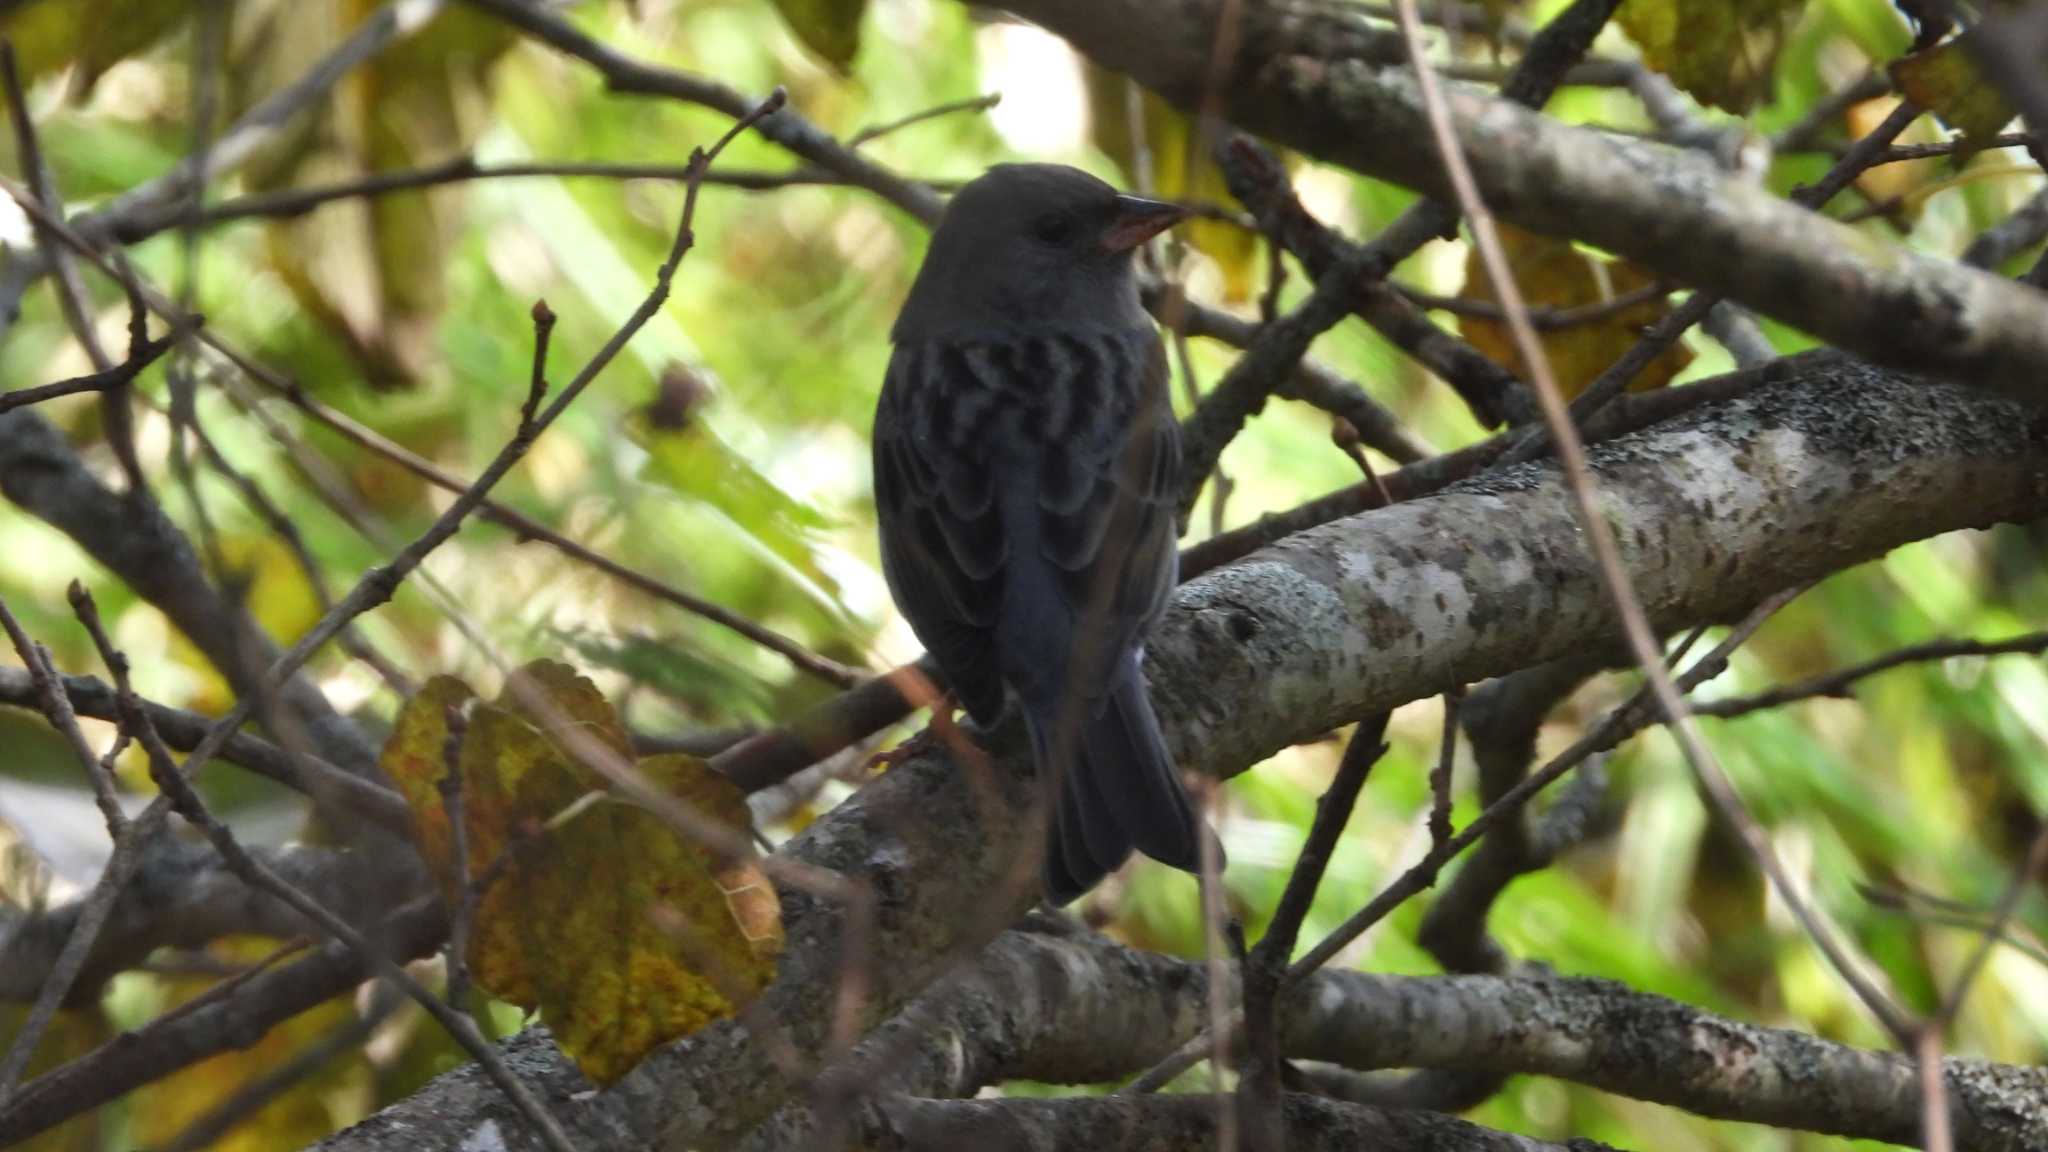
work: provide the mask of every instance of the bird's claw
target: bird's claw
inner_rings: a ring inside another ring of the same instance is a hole
[[[876,752],[864,763],[864,769],[870,773],[884,771],[934,748],[953,752],[977,748],[955,719],[959,704],[951,695],[942,696],[932,704],[930,721],[926,727],[896,746]]]

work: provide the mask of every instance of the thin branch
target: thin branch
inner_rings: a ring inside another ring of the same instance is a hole
[[[806,650],[801,645],[739,615],[684,592],[649,575],[609,559],[516,510],[485,497],[477,515],[508,528],[525,538],[537,539],[644,592],[710,620],[784,656],[802,670],[841,686],[857,682],[859,674]],[[290,379],[262,365],[213,332],[201,330],[199,339],[250,377],[336,433],[458,497],[475,489],[476,481],[464,481],[316,400]],[[91,248],[84,238],[49,217],[18,191],[19,186],[0,176],[0,189],[14,196],[31,218],[49,227],[62,242],[110,276],[118,275],[111,265]],[[145,286],[142,293],[150,308],[174,325],[189,321],[172,302]]]
[[[1332,781],[1320,799],[1306,839],[1264,935],[1246,959],[1243,976],[1246,1066],[1241,1090],[1253,1106],[1257,1129],[1265,1132],[1269,1143],[1277,1121],[1281,1082],[1281,1055],[1275,1006],[1299,932],[1332,855],[1373,766],[1387,750],[1384,737],[1389,714],[1381,712],[1361,722],[1352,733]],[[1212,1019],[1210,1027],[1213,1035],[1224,1035],[1225,1025]]]
[[[0,1144],[11,1144],[104,1105],[134,1090],[208,1057],[248,1046],[281,1022],[342,995],[370,975],[365,960],[338,943],[329,943],[303,958],[281,966],[271,966],[303,944],[292,944],[235,978],[209,988],[201,997],[27,1083],[12,1102],[0,1109]],[[429,894],[398,908],[380,926],[378,939],[395,959],[409,959],[429,953],[445,935],[439,897]]]
[[[37,703],[46,719],[71,748],[81,764],[111,837],[118,837],[128,823],[119,799],[117,784],[77,723],[71,699],[52,663],[48,649],[30,638],[7,606],[4,598],[0,598],[0,622],[25,667]]]
[[[146,494],[147,483],[135,451],[133,421],[129,390],[134,374],[121,374],[99,338],[90,301],[76,267],[45,227],[35,226],[34,233],[43,258],[55,272],[55,291],[64,318],[97,374],[105,376],[109,382],[98,390],[106,437],[122,469],[129,493]],[[20,77],[12,41],[0,40],[0,83],[4,83],[23,172],[37,204],[59,219],[64,210],[51,172],[45,164]],[[138,321],[131,331],[130,363],[142,359],[141,341],[146,335]]]
[[[1696,291],[1683,305],[1662,317],[1621,358],[1601,373],[1569,406],[1569,418],[1582,426],[1591,414],[1620,394],[1645,367],[1678,341],[1694,325],[1705,319],[1724,300],[1711,292]],[[1855,143],[1815,184],[1795,189],[1790,196],[1796,204],[1817,211],[1849,184],[1922,113],[1911,101],[1902,101],[1879,125]],[[1529,459],[1544,448],[1546,432],[1538,428],[1507,457],[1509,463]]]
[[[1693,714],[1728,719],[1810,698],[1847,698],[1853,685],[1867,677],[1909,664],[1953,659],[2018,654],[2038,655],[2048,651],[2048,630],[1999,641],[1945,639],[1909,646],[1843,669],[1749,695],[1724,698],[1694,705]]]
[[[963,113],[987,112],[1000,104],[1002,97],[998,91],[974,97],[942,103],[910,114],[904,117],[860,130],[846,140],[847,148],[856,148],[906,128],[940,118]]]
[[[0,413],[64,396],[88,392],[101,392],[128,387],[138,375],[172,349],[186,334],[184,330],[174,329],[163,336],[146,341],[136,354],[109,368],[45,385],[34,386],[0,393]]]
[[[70,993],[113,906],[119,887],[103,883],[95,886],[21,1026],[9,1044],[0,1071],[0,1107],[9,1102],[54,1014]],[[113,872],[117,862],[124,863],[136,853],[135,837],[116,796],[111,776],[87,743],[60,691],[46,651],[29,639],[4,602],[0,600],[0,621],[38,686],[46,715],[81,759],[115,846],[106,871]]]
[[[615,93],[664,97],[712,108],[736,119],[748,116],[757,103],[722,83],[634,59],[590,37],[552,9],[530,0],[465,0],[471,6],[523,31],[538,41],[595,69]],[[906,180],[840,143],[792,109],[783,109],[759,122],[759,134],[803,159],[832,172],[850,184],[869,190],[927,224],[935,223],[942,207],[938,195],[928,187]]]
[[[221,752],[221,758],[310,796],[317,807],[346,818],[368,820],[402,836],[410,833],[411,819],[403,798],[391,788],[311,755],[290,753],[260,736],[239,731],[229,737]],[[68,706],[80,715],[118,724],[121,716],[114,688],[91,676],[58,675]],[[198,746],[214,718],[145,700],[138,700],[169,745],[182,752]],[[24,670],[0,668],[0,703],[39,707],[39,688]]]
[[[298,115],[325,97],[344,76],[434,20],[447,0],[391,0],[366,18],[349,36],[292,83],[265,97],[213,140],[202,156],[192,155],[166,173],[115,197],[105,207],[79,218],[73,225],[79,234],[94,242],[140,227],[145,235],[180,225],[196,190],[244,165]]]
[[[297,1051],[279,1065],[252,1077],[152,1152],[198,1152],[213,1145],[219,1139],[338,1058],[360,1050],[403,1000],[379,983],[367,1009],[335,1027]]]

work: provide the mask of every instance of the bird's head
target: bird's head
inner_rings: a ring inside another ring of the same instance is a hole
[[[1075,168],[1045,164],[1000,164],[962,188],[949,204],[891,336],[895,340],[999,338],[1006,335],[1069,331],[1120,330],[1149,323],[1137,298],[1132,257],[1141,243],[1187,216],[1179,206],[1121,194],[1108,184]]]

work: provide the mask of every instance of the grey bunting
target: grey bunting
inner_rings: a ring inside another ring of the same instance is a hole
[[[1142,644],[1178,580],[1174,506],[1180,451],[1161,339],[1139,302],[1132,259],[1139,245],[1185,216],[1176,206],[1124,195],[1075,168],[999,165],[961,189],[950,203],[892,332],[893,350],[872,433],[883,569],[897,604],[944,674],[954,697],[979,723],[991,723],[1013,699],[1026,725],[1049,811],[1043,880],[1048,900],[1063,905],[1091,888],[1137,850],[1173,867],[1196,871],[1203,828],[1167,750],[1141,674]]]

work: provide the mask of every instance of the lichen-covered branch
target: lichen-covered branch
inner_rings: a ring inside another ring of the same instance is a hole
[[[1180,1095],[945,1101],[905,1098],[892,1101],[866,1133],[866,1146],[881,1152],[951,1152],[963,1148],[986,1152],[1040,1152],[1084,1148],[1101,1152],[1203,1152],[1218,1147],[1219,1116],[1234,1105],[1229,1097]],[[1436,1112],[1375,1109],[1292,1093],[1283,1100],[1285,1146],[1292,1152],[1345,1152],[1365,1148],[1424,1148],[1442,1152],[1613,1152],[1606,1145],[1579,1139],[1567,1146],[1493,1130]]]

